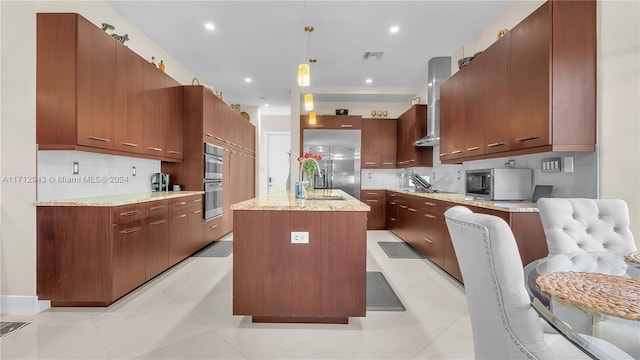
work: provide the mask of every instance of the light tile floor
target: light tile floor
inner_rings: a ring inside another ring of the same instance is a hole
[[[402,259],[389,259],[376,241],[401,241],[388,231],[368,231],[367,271],[382,271],[408,311],[403,312],[368,311],[366,318],[350,318],[348,325],[316,324],[253,324],[248,317],[232,315],[232,256],[221,258],[191,257],[107,308],[55,308],[33,316],[3,316],[1,321],[27,321],[32,323],[0,339],[0,358],[7,359],[342,359],[473,359],[473,347],[471,327],[462,286],[428,260]]]

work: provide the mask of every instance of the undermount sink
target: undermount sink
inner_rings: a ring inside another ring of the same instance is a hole
[[[317,196],[311,196],[306,198],[306,200],[329,200],[333,201],[338,200],[346,200],[344,197],[335,195],[321,195]]]

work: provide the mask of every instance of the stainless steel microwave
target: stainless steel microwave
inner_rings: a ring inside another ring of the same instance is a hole
[[[496,168],[488,169],[466,170],[466,182],[465,195],[478,199],[489,200],[528,200],[531,198],[532,182],[532,169]]]

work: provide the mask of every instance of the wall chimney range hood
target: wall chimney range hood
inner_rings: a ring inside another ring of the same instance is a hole
[[[428,78],[427,101],[427,135],[424,137],[413,142],[412,146],[421,147],[429,147],[439,145],[440,137],[440,85],[448,79],[451,75],[451,57],[433,57],[428,62]]]

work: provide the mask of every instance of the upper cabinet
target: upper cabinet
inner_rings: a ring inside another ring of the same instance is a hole
[[[433,166],[432,147],[413,147],[413,142],[427,135],[427,105],[419,104],[413,106],[400,116],[397,121],[396,168],[403,168],[421,166]]]
[[[388,168],[396,168],[396,119],[363,119],[362,132],[362,142],[361,157],[363,169]]]
[[[445,83],[441,88],[441,126],[444,130],[441,134],[441,161],[451,163],[488,158],[552,151],[593,151],[595,147],[596,115],[596,1],[551,1],[544,4]],[[463,96],[465,101],[464,114],[456,113],[456,105]],[[462,135],[453,129],[463,123]],[[464,146],[459,145],[460,138],[464,138]],[[456,157],[453,151],[461,151],[461,155]],[[462,77],[463,85],[455,84]]]
[[[179,161],[183,158],[182,139],[182,93],[172,88],[178,86],[177,82],[80,15],[71,13],[38,13],[37,18],[36,126],[36,140],[40,149],[58,150],[62,149],[92,151],[129,156],[137,156],[169,161]]]
[[[315,123],[310,123],[308,115],[301,115],[300,119],[301,121],[301,129],[344,129],[348,130],[353,129],[362,129],[363,123],[362,117],[359,115],[317,115]]]

